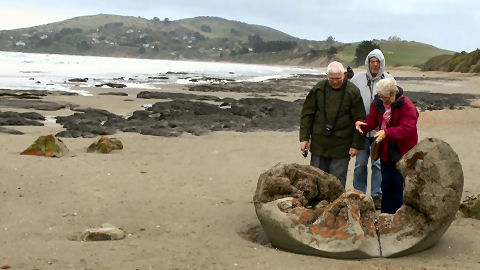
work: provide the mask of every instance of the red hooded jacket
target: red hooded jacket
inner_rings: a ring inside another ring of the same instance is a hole
[[[386,161],[397,162],[406,153],[418,143],[417,123],[419,115],[418,111],[415,106],[409,98],[403,95],[403,89],[397,86],[399,90],[399,92],[396,96],[395,102],[391,104],[391,118],[385,130],[386,137],[381,143],[381,153],[380,157],[382,161]],[[383,114],[385,110],[383,103],[379,96],[375,95],[370,111],[365,121],[364,122],[368,124],[362,127],[362,131],[367,132],[381,126],[383,119]]]

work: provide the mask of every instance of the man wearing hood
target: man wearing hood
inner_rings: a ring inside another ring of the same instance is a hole
[[[382,79],[391,78],[395,81],[392,75],[384,72],[385,66],[385,59],[383,53],[378,49],[374,49],[366,56],[365,63],[366,71],[356,73],[350,81],[359,88],[367,116],[370,111],[370,107],[375,97],[377,83]],[[366,193],[367,187],[368,164],[368,160],[371,155],[372,146],[375,141],[375,137],[376,129],[366,134],[365,147],[357,153],[355,164],[353,185],[355,189],[359,190]],[[380,160],[373,160],[371,157],[371,168],[372,172],[371,177],[371,196],[373,197],[376,208],[380,210],[382,194],[381,187],[382,178]]]

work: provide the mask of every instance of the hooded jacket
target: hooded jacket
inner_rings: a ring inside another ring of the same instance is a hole
[[[355,130],[355,121],[365,118],[365,113],[360,94],[358,88],[348,80],[346,78],[341,90],[333,89],[330,85],[327,80],[322,80],[311,89],[305,100],[301,114],[299,135],[300,141],[311,141],[310,147],[310,151],[315,155],[333,158],[345,158],[349,156],[349,149],[354,148],[360,150],[364,148],[364,143],[365,137]],[[335,126],[331,136],[324,136],[323,132],[326,124],[330,124]],[[335,122],[337,112],[339,111],[337,121]],[[325,122],[324,110],[327,118]],[[341,101],[343,96],[343,102]]]
[[[374,49],[366,56],[365,63],[366,71],[359,72],[355,74],[351,81],[353,83],[359,88],[363,101],[367,115],[368,115],[370,111],[370,107],[373,101],[376,94],[376,84],[382,79],[387,78],[391,78],[395,81],[393,76],[385,72],[384,73],[385,65],[385,59],[383,53],[378,49]],[[380,63],[380,70],[375,78],[372,77],[369,66],[369,62],[372,57],[374,57],[378,59]],[[367,137],[373,137],[376,133],[373,131],[369,133],[368,132]]]
[[[391,106],[391,118],[385,130],[386,137],[380,143],[380,157],[382,161],[397,162],[405,154],[418,143],[417,123],[419,115],[418,111],[415,106],[409,98],[403,95],[403,89],[397,86],[399,90],[394,103]],[[382,101],[376,94],[369,113],[365,121],[367,125],[362,127],[363,132],[368,132],[382,125],[385,108]]]

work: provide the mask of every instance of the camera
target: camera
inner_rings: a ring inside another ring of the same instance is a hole
[[[334,130],[334,126],[329,124],[325,124],[323,131],[323,136],[328,137],[332,135]]]
[[[302,155],[306,158],[308,155],[308,150],[306,147]]]

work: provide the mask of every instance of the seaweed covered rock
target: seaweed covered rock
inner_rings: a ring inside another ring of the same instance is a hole
[[[114,150],[119,150],[123,149],[123,145],[121,141],[119,139],[113,138],[109,138],[105,136],[101,136],[97,141],[93,143],[87,148],[87,152],[92,152],[109,153]]]
[[[462,201],[459,208],[460,212],[466,217],[471,218],[480,219],[480,202],[479,197],[480,199],[480,194],[476,194],[478,195],[467,196],[465,200]]]
[[[51,157],[61,157],[70,151],[63,142],[63,141],[55,137],[55,136],[51,134],[49,135],[41,136],[31,145],[25,150],[20,154],[25,155],[33,155]]]

